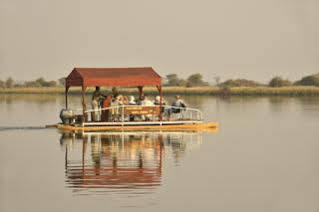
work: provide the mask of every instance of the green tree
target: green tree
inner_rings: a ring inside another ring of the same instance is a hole
[[[183,79],[179,79],[178,86],[182,86],[185,87],[187,83],[187,81]]]
[[[279,87],[290,86],[293,84],[288,80],[286,78],[286,80],[279,76],[275,76],[277,77],[272,78],[270,82],[269,81],[269,86],[272,87]]]
[[[186,80],[182,79],[181,79],[176,75],[178,74],[168,74],[170,75],[166,75],[167,81],[166,85],[169,86],[185,86],[186,84]]]
[[[178,74],[168,74],[170,75],[166,75],[167,81],[168,79],[167,85],[172,86],[178,86],[179,84],[179,79],[177,75]]]
[[[41,86],[42,87],[44,87],[46,84],[46,82],[44,78],[42,77],[41,77],[37,79],[36,78],[35,83]]]
[[[55,87],[57,84],[57,82],[53,80],[51,81],[46,82],[46,87]]]
[[[204,86],[208,85],[208,83],[203,81],[203,76],[201,74],[197,73],[195,74],[193,74],[188,77],[187,82],[187,87],[198,86]]]
[[[10,77],[6,80],[5,85],[5,87],[8,88],[12,88],[14,84],[14,80]]]

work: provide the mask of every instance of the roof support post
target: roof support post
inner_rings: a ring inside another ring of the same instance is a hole
[[[66,82],[65,87],[65,108],[68,109],[68,93],[69,87]]]
[[[157,85],[158,92],[159,90],[160,100],[160,115],[159,118],[161,122],[163,117],[162,114],[163,101],[162,92],[162,87],[160,84],[158,87]]]
[[[139,94],[139,100],[141,100],[141,97],[144,96],[143,87],[144,86],[138,86]]]
[[[85,113],[86,109],[85,94],[86,87],[83,85],[82,86],[82,101],[83,115],[85,121],[87,121],[87,114]]]

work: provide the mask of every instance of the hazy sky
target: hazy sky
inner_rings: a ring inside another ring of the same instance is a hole
[[[165,0],[0,0],[0,80],[11,76],[20,80],[28,80],[43,76],[49,79],[56,79],[66,75],[75,67],[107,67],[152,66],[162,75],[176,73],[184,77],[196,72],[202,73],[208,81],[212,81],[216,75],[224,80],[228,78],[245,78],[263,81],[268,81],[272,76],[279,75],[294,80],[304,75],[319,72],[319,0]]]

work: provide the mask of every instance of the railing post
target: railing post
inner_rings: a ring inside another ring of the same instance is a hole
[[[122,109],[121,113],[122,119],[122,127],[124,124],[124,105],[122,105]]]

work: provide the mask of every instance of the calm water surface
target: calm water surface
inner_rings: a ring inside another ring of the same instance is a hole
[[[190,106],[200,108],[207,120],[219,121],[220,125],[218,132],[210,133],[182,132],[167,133],[163,132],[145,132],[86,134],[78,135],[67,133],[60,133],[55,129],[43,129],[44,125],[58,122],[58,114],[64,103],[64,96],[47,96],[39,95],[29,96],[18,95],[14,96],[0,96],[0,211],[96,211],[100,210],[125,211],[253,211],[319,211],[319,97],[305,98],[270,97],[254,98],[233,98],[223,99],[211,97],[184,97]],[[71,107],[80,107],[80,99],[77,97],[71,97]]]

